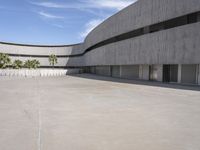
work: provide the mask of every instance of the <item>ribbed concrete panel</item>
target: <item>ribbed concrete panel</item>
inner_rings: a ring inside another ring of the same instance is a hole
[[[0,43],[0,53],[4,53],[9,54],[19,55],[20,56],[11,56],[12,61],[16,60],[17,59],[24,61],[28,60],[29,59],[36,59],[40,61],[41,66],[50,66],[48,58],[49,55],[54,54],[58,56],[63,56],[63,57],[58,57],[58,62],[55,66],[63,67],[68,66],[70,67],[83,66],[84,64],[83,60],[85,60],[81,57],[74,57],[69,59],[69,57],[65,57],[64,56],[69,55],[69,56],[72,55],[80,54],[84,52],[84,49],[82,48],[82,44],[65,46],[44,46],[28,45],[24,45],[8,43]],[[20,55],[26,55],[28,56],[21,57]],[[35,57],[38,56],[40,57]]]
[[[112,66],[111,70],[112,74],[112,77],[120,77],[120,66]]]
[[[96,49],[84,55],[85,63],[86,66],[95,65],[122,65],[145,64],[200,64],[200,53],[199,49],[200,45],[200,22],[197,23],[191,24],[179,27],[161,31],[126,40],[104,46]]]
[[[114,36],[133,30],[153,24],[174,18],[180,16],[194,12],[200,10],[200,1],[198,0],[138,0],[136,3],[119,12],[108,19],[101,24],[90,33],[87,37],[85,41],[85,46],[86,48],[91,46],[99,42]]]
[[[181,81],[182,83],[191,84],[196,84],[197,80],[197,65],[182,65],[181,77]]]
[[[200,10],[200,1],[198,0],[138,0],[136,3],[119,12],[108,19],[101,24],[90,33],[87,37],[85,41],[85,47],[88,47],[93,45],[99,42],[114,36],[133,30],[153,24],[167,20],[173,18]]]
[[[149,74],[150,80],[154,81],[158,81],[162,82],[163,80],[163,65],[151,65],[150,68]]]
[[[149,65],[140,65],[139,70],[139,78],[143,80],[149,80]]]
[[[111,76],[110,66],[97,66],[96,69],[96,74],[106,76]]]
[[[122,78],[131,79],[139,79],[139,65],[128,65],[126,66],[121,66],[121,76]]]
[[[74,55],[76,52],[74,51],[78,51],[79,54],[79,51],[76,47],[76,50],[73,50],[73,46],[69,46],[57,47],[51,46],[47,47],[35,46],[26,46],[18,45],[4,44],[0,43],[0,52],[5,53],[17,54],[34,55],[49,55],[53,54],[58,55],[71,55],[72,53],[72,49],[74,52],[73,51]],[[74,46],[77,47],[79,46]]]

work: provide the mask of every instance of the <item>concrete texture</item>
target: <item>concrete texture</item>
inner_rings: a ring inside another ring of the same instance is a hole
[[[121,78],[132,79],[139,79],[139,65],[129,65],[125,66],[121,66]]]
[[[69,57],[65,57],[65,56],[78,54],[83,53],[84,49],[82,48],[82,44],[71,45],[55,46],[48,46],[30,45],[15,44],[9,43],[4,43],[0,42],[0,53],[4,53],[9,54],[19,55],[20,56],[11,56],[12,61],[19,59],[23,61],[25,61],[29,59],[36,59],[40,61],[41,66],[50,66],[48,58],[49,55],[54,54],[58,56],[58,63],[54,66],[64,67],[68,65],[69,66],[74,66],[82,64],[83,66],[82,59],[81,62],[79,58],[73,58],[69,63]],[[28,55],[25,57],[21,57],[20,55]],[[41,57],[36,57],[36,56],[40,56]]]
[[[30,46],[0,43],[0,52],[15,54],[40,55],[40,56],[54,54],[63,56],[63,57],[59,57],[57,66],[63,67],[66,66],[96,66],[131,65],[174,64],[200,64],[200,55],[199,51],[200,43],[200,22],[193,23],[147,34],[117,42],[108,44],[97,48],[98,43],[121,34],[148,26],[192,13],[200,11],[200,0],[194,0],[138,0],[137,2],[120,11],[106,20],[89,33],[84,42],[78,45],[60,46],[48,46],[44,47],[38,46]],[[42,66],[49,66],[48,58],[42,58],[34,57],[40,60]],[[24,60],[31,58],[29,56],[21,58],[16,56],[12,58]],[[85,54],[82,56],[68,57],[64,57],[66,55],[73,55],[76,54]],[[84,53],[86,49],[92,47],[96,49]],[[200,18],[200,14],[196,17]]]
[[[179,27],[161,31],[137,37],[114,43],[97,48],[94,50],[85,54],[84,56],[84,61],[86,66],[102,65],[118,65],[151,64],[199,64],[200,53],[199,52],[200,42],[199,44],[200,38],[200,22],[191,24]],[[95,37],[92,38],[95,39]]]
[[[200,89],[195,87],[187,87],[176,85],[167,85],[157,83],[123,80],[89,75],[84,75],[53,78],[17,78],[0,78],[0,149],[5,150],[101,150],[200,150],[200,145]]]
[[[93,45],[99,42],[114,36],[133,30],[153,24],[157,23],[174,18],[187,14],[198,11],[200,10],[200,1],[198,0],[172,0],[174,1],[168,0],[138,0],[137,2],[133,4],[114,15],[109,18],[97,27],[91,32],[89,34],[86,38],[84,43],[85,47],[88,47]],[[148,45],[144,48],[148,50]]]
[[[99,75],[107,76],[111,76],[111,70],[110,66],[99,66],[95,67],[95,73]]]
[[[181,80],[182,83],[195,84],[198,82],[196,81],[197,79],[196,74],[197,76],[197,65],[182,65]]]
[[[149,65],[140,65],[139,68],[139,78],[143,80],[149,80]]]
[[[197,81],[198,79],[198,83],[200,86],[200,64],[198,64],[198,68],[197,71],[198,69],[198,74],[197,79],[198,77]]]

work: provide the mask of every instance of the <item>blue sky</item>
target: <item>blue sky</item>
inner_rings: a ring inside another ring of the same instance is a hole
[[[86,35],[96,26],[108,17],[112,15],[127,6],[136,1],[137,0],[0,0],[0,41],[31,44],[42,44],[47,45],[72,44],[82,42]]]

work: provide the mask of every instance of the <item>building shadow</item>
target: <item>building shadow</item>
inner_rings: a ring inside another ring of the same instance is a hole
[[[196,91],[200,91],[200,86],[196,85],[189,85],[181,84],[171,83],[167,83],[151,81],[137,80],[133,80],[118,78],[102,76],[94,74],[89,74],[83,73],[85,74],[78,74],[68,75],[74,77],[75,77],[88,79],[93,80],[105,81],[110,82],[122,83],[127,84],[142,85],[154,87],[169,88],[174,89],[189,90]]]

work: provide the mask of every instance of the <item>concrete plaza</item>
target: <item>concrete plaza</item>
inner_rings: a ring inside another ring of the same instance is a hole
[[[159,83],[155,83],[139,81],[131,81],[83,74],[78,76],[55,77],[39,78],[12,78],[0,77],[0,150],[200,150],[200,92],[198,87],[188,87],[177,85],[166,85]]]

